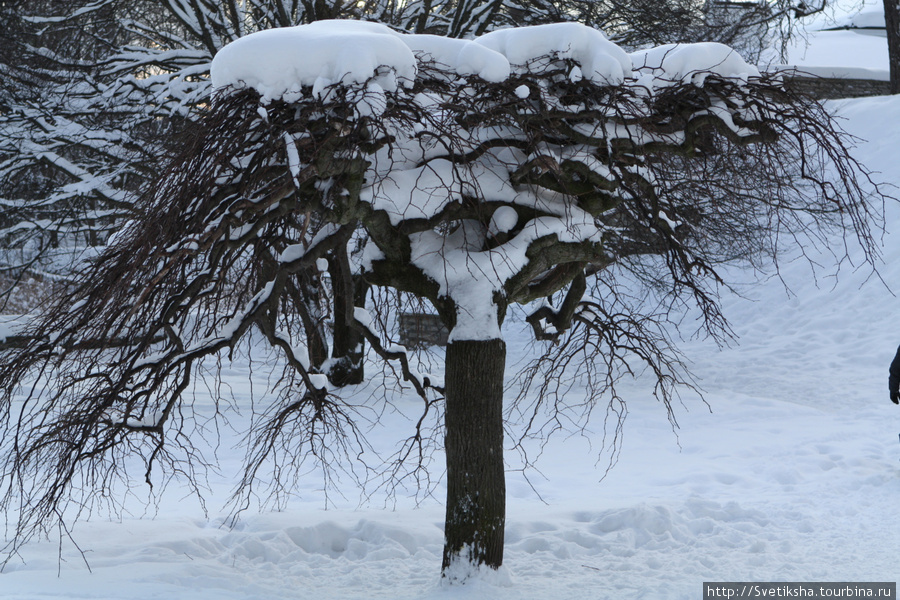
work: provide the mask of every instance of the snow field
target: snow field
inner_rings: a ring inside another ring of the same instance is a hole
[[[443,589],[437,579],[441,556],[443,508],[433,500],[416,509],[403,499],[394,511],[354,505],[352,488],[347,490],[350,500],[329,511],[320,510],[312,488],[283,513],[249,514],[233,530],[221,526],[220,520],[203,518],[192,503],[166,498],[155,520],[127,518],[120,522],[90,521],[75,528],[76,538],[86,550],[94,573],[89,575],[72,547],[66,544],[61,577],[56,578],[56,542],[37,543],[26,549],[27,564],[13,563],[3,576],[2,598],[157,598],[583,598],[586,588],[597,598],[694,598],[703,580],[886,580],[896,571],[897,529],[893,525],[898,481],[896,433],[889,420],[891,405],[874,408],[850,419],[845,413],[745,395],[710,395],[715,413],[698,408],[680,416],[680,451],[657,405],[639,405],[629,416],[622,459],[601,484],[585,438],[557,442],[539,466],[547,479],[531,477],[547,504],[538,501],[521,475],[510,473],[505,573],[460,589]]]

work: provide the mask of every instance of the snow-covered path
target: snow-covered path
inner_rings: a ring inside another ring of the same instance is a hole
[[[725,312],[740,337],[740,345],[722,350],[709,341],[686,341],[682,347],[705,391],[709,407],[689,396],[678,410],[677,438],[645,380],[623,387],[629,411],[620,461],[602,481],[604,463],[595,464],[597,439],[574,437],[553,442],[530,478],[542,501],[518,472],[509,472],[506,570],[463,587],[448,589],[439,586],[443,509],[438,500],[399,499],[395,508],[382,508],[378,499],[362,508],[349,481],[344,499],[325,512],[317,479],[283,513],[247,514],[236,529],[220,527],[229,481],[212,481],[208,516],[173,488],[154,517],[142,516],[140,506],[119,521],[97,520],[79,524],[73,533],[91,563],[90,573],[73,547],[64,543],[60,565],[57,540],[33,543],[0,574],[0,598],[22,600],[58,598],[109,599],[441,599],[476,598],[555,600],[590,598],[699,598],[703,581],[897,581],[900,570],[900,409],[889,402],[886,389],[887,367],[900,340],[900,301],[867,271],[844,267],[836,279],[820,277],[817,288],[807,266],[798,260],[781,271],[792,293],[777,278],[744,290],[744,297],[725,297]],[[858,149],[863,162],[898,184],[896,136],[886,129],[900,123],[900,99],[875,98],[835,104],[848,117],[847,130],[871,141]],[[900,233],[884,236],[885,265],[880,268],[884,281],[900,291]],[[372,436],[396,439],[401,417],[388,414],[386,427]],[[247,376],[238,367],[228,380],[238,395],[245,392]],[[219,454],[224,468],[241,458],[241,450],[224,447]],[[896,231],[900,210],[889,206],[887,229]]]

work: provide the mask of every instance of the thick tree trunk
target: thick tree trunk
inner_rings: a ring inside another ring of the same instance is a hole
[[[465,578],[470,566],[484,565],[496,569],[502,565],[505,521],[505,480],[503,450],[503,387],[506,348],[503,340],[471,341],[451,341],[446,352],[445,391],[446,404],[445,416],[447,475],[447,500],[442,575],[452,579]]]
[[[890,86],[892,95],[900,93],[900,0],[883,0],[884,10],[890,72]]]

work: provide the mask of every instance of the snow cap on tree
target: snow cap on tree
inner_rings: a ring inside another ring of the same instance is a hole
[[[621,83],[632,74],[631,61],[627,53],[605,37],[600,31],[577,23],[562,23],[495,31],[471,41],[424,34],[403,34],[377,23],[343,20],[329,20],[293,27],[260,31],[235,41],[222,49],[212,61],[211,74],[214,87],[254,88],[266,99],[297,99],[301,86],[312,86],[317,92],[334,83],[351,85],[373,80],[387,91],[395,91],[398,79],[409,85],[416,75],[416,59],[432,61],[463,76],[475,75],[488,82],[502,82],[510,76],[512,64],[517,72],[538,72],[548,67],[544,58],[569,59],[577,64],[582,75],[594,83],[614,85]]]
[[[660,87],[677,83],[693,82],[700,85],[708,74],[715,74],[724,77],[757,77],[761,74],[756,67],[747,63],[735,50],[723,44],[711,42],[687,44],[669,44],[631,53],[631,59],[637,72],[654,75],[653,87]]]
[[[212,61],[213,83],[218,88],[255,88],[264,104],[276,100],[301,102],[305,93],[323,101],[338,87],[347,88],[352,118],[382,116],[388,104],[384,93],[408,94],[416,125],[385,121],[393,142],[372,155],[358,199],[409,233],[399,245],[409,249],[393,259],[408,265],[437,286],[438,295],[454,305],[450,341],[500,339],[503,305],[515,296],[513,281],[534,262],[532,247],[540,240],[555,240],[555,244],[590,247],[600,256],[609,225],[573,191],[580,185],[568,177],[594,177],[610,190],[619,186],[616,178],[643,177],[640,166],[632,175],[612,175],[607,159],[562,133],[530,147],[491,150],[459,163],[452,154],[470,152],[506,128],[509,136],[529,138],[531,125],[515,122],[539,111],[544,103],[570,115],[580,132],[599,139],[627,138],[645,143],[680,143],[671,133],[633,124],[627,132],[600,90],[619,87],[624,94],[646,95],[645,88],[664,90],[683,80],[702,86],[708,76],[745,78],[760,74],[731,49],[718,43],[673,46],[636,55],[644,75],[636,81],[631,56],[594,28],[571,22],[498,30],[472,40],[400,33],[377,23],[335,20],[255,33],[226,46]],[[501,84],[514,79],[510,110],[519,116],[501,116],[493,123],[453,125],[453,119],[470,120],[468,115],[451,116],[465,100],[454,95],[488,94],[481,108],[469,107],[469,113],[497,110],[508,102],[492,100],[488,88],[466,91],[467,86]],[[446,218],[452,206],[464,203],[470,197],[486,203],[477,219],[468,214],[443,232],[421,224]],[[715,100],[712,106],[691,108],[685,118],[714,111],[738,136],[754,133],[733,123],[741,107],[723,108]],[[550,187],[569,196],[552,198],[528,184],[527,171],[542,168],[561,180]],[[360,266],[364,272],[384,257],[384,240],[374,236],[366,241],[368,258]],[[420,93],[411,89],[416,78],[444,80],[448,88]],[[447,157],[435,139],[455,139],[458,146]],[[578,108],[590,106],[607,114],[599,120]],[[634,105],[634,116],[648,116],[653,108]],[[290,161],[295,178],[302,168],[299,159]],[[562,174],[562,165],[581,171],[580,175]],[[288,142],[288,156],[295,156],[294,144]],[[519,222],[517,210],[532,217]]]
[[[219,88],[230,86],[236,88],[249,87],[255,89],[266,99],[299,100],[301,87],[312,86],[318,91],[337,83],[356,84],[368,81],[380,73],[375,82],[387,91],[395,91],[399,80],[409,83],[416,78],[416,59],[410,50],[390,28],[376,23],[346,20],[317,22],[306,25],[260,31],[239,39],[221,49],[214,58],[210,69],[213,86]]]
[[[312,87],[315,96],[333,84],[353,85],[367,82],[376,84],[386,91],[396,91],[398,85],[410,86],[418,74],[418,61],[429,61],[463,76],[473,75],[492,83],[506,81],[512,72],[538,74],[550,68],[552,60],[572,60],[577,66],[572,78],[583,77],[598,85],[617,85],[634,78],[635,72],[653,75],[653,87],[662,87],[693,78],[699,85],[708,74],[733,77],[759,76],[759,71],[728,46],[717,43],[671,44],[629,54],[596,29],[576,23],[563,23],[497,30],[470,41],[425,34],[403,34],[379,23],[348,20],[326,20],[304,25],[260,31],[239,39],[220,50],[212,61],[211,76],[214,88],[253,88],[267,101],[277,99],[298,101],[303,87]]]
[[[498,30],[477,38],[477,43],[497,51],[507,57],[510,62],[521,69],[540,73],[542,59],[549,57],[560,59],[570,59],[579,65],[582,75],[594,83],[614,85],[619,84],[631,76],[632,65],[628,54],[598,30],[576,23],[557,23],[537,26]]]

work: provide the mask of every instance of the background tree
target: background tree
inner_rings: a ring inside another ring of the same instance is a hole
[[[537,340],[553,340],[542,360],[522,374],[525,385],[513,408],[530,413],[531,433],[550,433],[562,418],[587,419],[598,404],[621,418],[624,405],[615,384],[642,363],[656,377],[656,394],[668,411],[677,388],[691,384],[666,333],[665,320],[674,306],[695,305],[713,336],[728,331],[716,300],[724,264],[775,257],[784,242],[802,247],[827,241],[831,230],[850,232],[872,257],[870,200],[860,183],[868,180],[820,104],[791,94],[722,45],[662,47],[629,55],[595,30],[572,23],[503,30],[470,41],[400,34],[378,24],[317,24],[247,37],[218,52],[211,74],[220,90],[166,173],[145,195],[139,207],[143,220],[128,227],[95,259],[76,285],[29,326],[17,347],[6,346],[0,366],[4,415],[1,507],[23,506],[13,548],[73,507],[77,513],[92,502],[90,490],[130,481],[125,464],[137,456],[148,484],[181,473],[190,478],[204,464],[188,434],[195,410],[187,392],[208,358],[238,350],[252,329],[283,357],[284,371],[252,422],[245,471],[235,499],[239,511],[262,485],[277,494],[292,482],[307,459],[327,470],[365,454],[360,407],[327,383],[328,370],[311,359],[317,347],[294,298],[305,274],[321,275],[336,257],[375,287],[405,292],[428,301],[452,333],[446,356],[445,383],[421,373],[364,307],[346,311],[345,316],[386,363],[395,365],[423,400],[422,417],[385,472],[398,479],[427,468],[426,416],[443,409],[448,491],[443,572],[449,579],[464,579],[474,566],[501,566],[505,517],[503,441],[504,319],[512,304],[524,305]],[[558,386],[573,371],[590,379],[586,403],[570,405]],[[661,298],[654,308],[640,302],[642,286]],[[365,245],[359,253],[346,251],[354,239]]]

